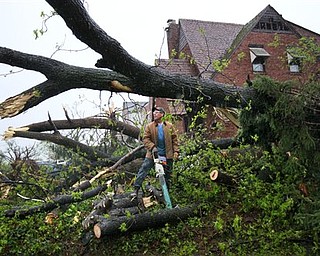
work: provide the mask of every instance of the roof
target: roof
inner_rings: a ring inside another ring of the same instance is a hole
[[[295,30],[300,35],[304,37],[312,37],[319,42],[320,42],[320,38],[319,40],[320,35],[319,34],[315,32],[300,26],[296,24],[289,21],[287,21]]]
[[[188,44],[191,54],[197,65],[200,73],[205,72],[203,71],[208,70],[209,76],[213,69],[211,63],[215,60],[222,58],[225,54],[226,50],[230,47],[235,38],[240,31],[244,25],[237,24],[216,22],[201,21],[197,20],[181,19],[180,22],[180,32],[181,34],[182,31],[183,35],[180,34],[180,43],[185,37],[185,43]],[[179,50],[185,46],[183,45],[179,45]]]
[[[183,74],[188,74],[192,76],[197,76],[198,72],[195,65],[190,65],[190,61],[189,61],[186,59],[173,59],[175,60],[159,59],[161,60],[157,60],[159,67],[162,68],[162,71],[170,71],[170,73]]]
[[[228,59],[241,44],[245,37],[252,31],[262,31],[268,33],[286,33],[294,34],[298,37],[305,36],[315,36],[319,38],[318,34],[308,30],[284,19],[270,4],[259,13],[245,25],[229,23],[216,22],[195,20],[191,19],[180,19],[178,29],[172,30],[177,32],[176,37],[178,41],[175,47],[178,52],[182,51],[190,54],[192,62],[179,59],[171,59],[166,62],[161,60],[161,67],[166,66],[163,64],[169,64],[164,68],[168,71],[176,73],[182,73],[191,75],[195,72],[205,78],[210,78],[214,72],[212,62],[216,60]],[[193,71],[188,73],[183,71],[188,71],[188,65],[193,67],[189,67]],[[174,21],[173,25],[177,26]]]
[[[298,36],[300,36],[298,32],[293,27],[290,22],[286,21],[271,5],[269,5],[266,7],[258,14],[251,20],[246,24],[244,25],[238,35],[235,37],[233,42],[228,53],[227,53],[225,57],[228,58],[237,48],[245,37],[252,31],[257,31],[262,30],[259,26],[259,22],[266,22],[270,21],[271,18],[273,20],[271,21],[276,21],[280,24],[282,24],[283,28],[281,31],[282,32],[290,33],[294,33]],[[275,31],[271,28],[268,30],[267,28],[263,30],[267,32],[271,32],[275,33]]]

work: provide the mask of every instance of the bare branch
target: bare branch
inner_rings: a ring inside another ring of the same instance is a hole
[[[99,194],[104,191],[108,188],[108,184],[104,184],[95,188],[90,191],[84,192],[78,197],[74,197],[71,195],[61,195],[54,198],[51,201],[38,206],[36,206],[26,209],[12,209],[5,211],[5,216],[8,217],[12,217],[17,216],[21,218],[21,217],[25,217],[32,214],[40,212],[44,212],[52,210],[59,206],[60,206],[76,202],[84,201],[85,200],[93,197]]]
[[[96,161],[99,159],[104,159],[104,162],[111,164],[115,162],[114,161],[109,159],[107,155],[102,152],[84,144],[73,140],[56,133],[55,134],[41,133],[37,132],[21,131],[14,131],[14,135],[15,137],[19,137],[39,140],[42,141],[49,141],[56,144],[64,146],[67,148],[71,149],[75,152],[79,154],[92,161]]]
[[[102,118],[91,117],[87,118],[80,119],[60,120],[54,120],[54,124],[58,130],[65,130],[81,128],[90,128],[105,129],[109,129],[115,131],[120,132],[125,135],[129,136],[136,139],[140,139],[140,129],[135,126],[119,121],[109,118]],[[54,129],[48,120],[43,122],[35,123],[27,125],[23,127],[17,128],[15,130],[27,131],[32,132],[42,132],[51,131]],[[15,133],[12,137],[17,137],[24,134],[20,134]]]

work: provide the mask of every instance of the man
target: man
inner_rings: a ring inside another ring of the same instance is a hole
[[[157,155],[160,157],[165,157],[166,159],[167,165],[165,169],[165,179],[169,188],[172,171],[173,164],[173,160],[178,158],[179,155],[178,140],[176,131],[171,123],[163,120],[165,113],[164,109],[161,107],[153,107],[153,121],[146,126],[143,138],[143,142],[145,147],[147,151],[144,161],[139,170],[134,184],[136,194],[141,187],[144,180],[149,173],[150,169],[154,167],[154,162],[153,155]]]

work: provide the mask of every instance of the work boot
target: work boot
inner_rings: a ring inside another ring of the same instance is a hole
[[[131,194],[133,198],[133,199],[138,197],[140,191],[140,187],[138,186],[133,186],[134,190],[135,191]]]
[[[138,197],[140,189],[140,187],[135,187],[135,190],[134,191],[136,196]]]

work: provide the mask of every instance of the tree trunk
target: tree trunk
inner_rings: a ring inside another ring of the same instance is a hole
[[[203,104],[208,104],[213,106],[242,108],[255,99],[256,91],[250,87],[239,87],[223,84],[207,79],[178,74],[167,73],[160,69],[147,65],[131,56],[119,43],[96,24],[86,11],[81,0],[62,1],[58,0],[46,0],[64,20],[66,24],[77,38],[96,52],[101,54],[102,58],[95,66],[114,70],[92,69],[73,66],[48,58],[27,54],[0,46],[0,62],[6,64],[42,73],[48,80],[26,91],[8,99],[1,104],[0,118],[13,117],[39,104],[43,101],[71,89],[84,88],[114,92],[126,92],[146,96],[179,99],[197,101],[201,96]]]
[[[123,231],[128,231],[141,230],[149,228],[154,228],[163,226],[167,223],[176,223],[179,221],[184,220],[190,217],[198,215],[199,213],[195,205],[190,207],[182,208],[164,209],[157,212],[146,212],[128,217],[127,216],[110,218],[100,218],[99,222],[95,224],[93,229],[94,233],[97,238],[101,238],[103,236],[117,234],[122,233],[121,229],[123,226]]]
[[[138,206],[131,206],[133,207],[119,208],[111,209],[108,213],[110,216],[117,217],[125,216],[129,214],[132,215],[140,214],[141,210]]]

